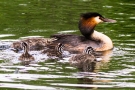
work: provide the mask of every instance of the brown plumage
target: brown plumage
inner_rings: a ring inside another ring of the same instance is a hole
[[[42,51],[42,53],[46,53],[49,57],[50,56],[62,57],[62,54],[64,45],[60,43],[53,43],[55,44],[50,44],[46,46],[47,48]]]
[[[92,47],[87,47],[83,52],[82,54],[78,54],[73,56],[69,59],[70,64],[75,67],[76,67],[80,70],[84,72],[89,72],[93,71],[93,70],[95,67],[96,61],[96,57],[94,55],[94,51]]]
[[[50,44],[55,40],[57,39],[53,38],[42,38],[34,37],[36,38],[32,37],[34,38],[27,38],[20,41],[14,42],[11,46],[11,48],[15,48],[13,49],[17,51],[22,50],[21,43],[22,42],[27,42],[25,43],[29,44],[30,50],[43,50],[46,45]]]
[[[25,42],[21,42],[22,47],[24,50],[23,54],[17,59],[23,62],[30,62],[35,60],[35,58],[31,55],[28,53],[29,49],[29,47],[27,43]]]

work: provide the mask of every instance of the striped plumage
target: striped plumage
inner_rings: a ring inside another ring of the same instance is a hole
[[[61,57],[63,52],[63,47],[65,46],[61,43],[57,43],[53,44],[50,44],[46,46],[47,48],[48,49],[44,49],[42,52],[42,53],[46,53],[48,56],[52,56]]]
[[[58,46],[57,44],[55,48],[56,50],[56,51],[62,54],[64,45],[62,43],[58,43]]]
[[[43,50],[44,49],[46,45],[50,44],[57,39],[53,38],[44,38],[34,37],[32,38],[27,38],[20,41],[14,42],[11,46],[11,48],[15,48],[13,49],[17,51],[22,50],[21,43],[22,42],[27,42],[25,43],[29,44],[30,50]]]
[[[91,47],[87,47],[84,51],[83,53],[86,54],[94,54],[94,49]]]
[[[92,47],[87,47],[83,52],[82,54],[78,54],[73,56],[69,59],[69,61],[71,65],[76,67],[80,70],[85,72],[88,71],[92,71],[94,68],[96,59],[94,55],[94,51]]]
[[[23,62],[30,62],[35,60],[35,58],[31,55],[30,55],[28,51],[29,51],[29,47],[27,43],[25,42],[21,42],[21,45],[24,51],[22,55],[17,59],[20,60]]]

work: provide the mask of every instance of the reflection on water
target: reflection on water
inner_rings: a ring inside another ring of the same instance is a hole
[[[13,51],[9,49],[7,49],[0,52],[1,53],[1,57],[0,71],[2,72],[0,76],[2,78],[0,81],[4,83],[1,83],[0,87],[14,88],[31,89],[44,89],[44,88],[51,89],[57,89],[61,87],[62,89],[63,85],[65,87],[73,88],[72,87],[80,89],[83,88],[83,89],[93,88],[103,88],[122,87],[134,87],[134,85],[135,83],[128,83],[131,86],[123,85],[127,82],[123,83],[120,82],[132,80],[134,78],[129,78],[133,76],[129,73],[131,73],[135,71],[134,69],[135,67],[132,67],[132,65],[128,65],[128,68],[133,68],[131,69],[126,69],[124,68],[119,70],[115,69],[109,65],[111,61],[110,60],[112,55],[112,50],[104,52],[102,56],[99,59],[99,55],[98,58],[96,58],[100,60],[94,63],[87,63],[83,65],[89,64],[91,68],[90,69],[92,70],[86,71],[85,69],[85,72],[80,69],[75,68],[77,67],[71,66],[69,64],[69,58],[64,58],[61,60],[48,60],[49,56],[48,58],[47,55],[39,53],[41,52],[39,51],[30,51],[30,54],[33,55],[36,61],[36,63],[32,63],[26,66],[21,65],[19,60],[18,59],[19,57],[23,52],[16,53]],[[117,54],[119,53],[121,54],[120,56],[123,56],[125,53],[122,54],[122,51],[118,50],[118,48],[114,48],[114,52],[119,51],[119,52],[113,54]],[[121,66],[127,67],[126,63]],[[33,83],[31,82],[36,81],[38,82]],[[23,84],[17,84],[18,82]],[[112,68],[112,70],[108,70],[111,68]],[[120,77],[124,77],[125,78],[120,78]],[[32,85],[30,84],[28,83],[32,83]],[[37,87],[35,88],[35,84]],[[27,83],[24,82],[28,81],[27,82]],[[119,78],[118,80],[116,79]],[[42,83],[45,82],[47,83]]]
[[[5,37],[14,36],[16,35],[10,34],[1,34],[0,37]]]
[[[135,2],[133,0],[129,1],[123,0],[124,1],[118,0],[114,0],[113,2],[110,0],[104,0],[104,2],[100,0],[90,0],[68,1],[62,1],[62,0],[58,2],[53,0],[33,0],[35,1],[27,0],[19,0],[21,1],[15,0],[14,2],[10,1],[0,0],[0,22],[1,20],[0,27],[0,66],[0,88],[4,90],[5,89],[9,89],[13,88],[18,89],[40,89],[47,90],[51,89],[55,90],[64,89],[81,89],[79,90],[91,88],[96,89],[98,88],[103,89],[115,89],[119,90],[120,88],[134,90],[135,86],[135,78],[134,80],[135,72],[135,68],[134,64],[135,60],[134,58],[135,52],[134,53],[135,48],[134,41],[135,34],[134,25],[135,14],[134,9]],[[34,56],[35,62],[30,64],[26,66],[22,65],[18,59],[18,58],[23,52],[16,53],[10,49],[9,45],[11,45],[13,41],[16,41],[21,38],[29,37],[33,36],[44,37],[48,37],[53,34],[59,33],[63,33],[80,34],[77,26],[79,18],[80,13],[95,11],[103,14],[103,16],[112,18],[117,20],[119,22],[112,24],[107,23],[96,26],[96,30],[104,33],[112,39],[114,43],[114,49],[111,51],[104,52],[102,57],[97,57],[98,61],[94,64],[93,63],[94,68],[89,72],[84,72],[69,64],[69,57],[58,59],[49,58],[46,54],[43,54],[39,51],[30,51],[30,54]]]

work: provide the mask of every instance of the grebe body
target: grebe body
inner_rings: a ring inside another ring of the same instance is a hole
[[[101,22],[117,22],[114,20],[105,18],[101,15],[97,13],[93,12],[88,13],[82,14],[79,22],[79,29],[81,33],[84,36],[74,35],[64,34],[60,34],[52,35],[51,37],[58,39],[53,42],[56,43],[60,43],[65,44],[63,45],[67,47],[66,50],[70,52],[83,52],[83,51],[86,47],[91,46],[96,51],[104,51],[113,49],[113,43],[111,39],[106,35],[94,30],[95,26]]]

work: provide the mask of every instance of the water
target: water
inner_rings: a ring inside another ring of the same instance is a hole
[[[13,0],[4,1],[6,0],[1,0],[0,3],[0,45],[10,45],[14,41],[16,41],[22,37],[37,36],[49,37],[50,35],[58,33],[64,33],[81,34],[78,30],[78,22],[80,13],[93,11],[101,13],[105,17],[117,20],[117,23],[105,23],[99,24],[96,28],[96,30],[104,33],[110,37],[113,41],[114,45],[113,53],[112,51],[108,56],[108,52],[103,59],[96,63],[96,68],[91,72],[83,72],[72,66],[68,62],[68,58],[60,59],[61,60],[48,59],[46,55],[40,54],[40,51],[31,51],[30,53],[36,58],[36,62],[29,65],[30,66],[25,66],[21,65],[18,59],[22,52],[16,54],[16,53],[8,49],[0,51],[0,87],[2,90],[15,89],[13,90],[24,89],[33,89],[40,90],[38,89],[47,90],[52,89],[57,90],[61,89],[67,90],[71,89],[74,90],[95,89],[99,89],[103,90],[105,89],[110,90],[114,89],[119,90],[119,89],[126,90],[134,90],[135,86],[135,66],[134,62],[135,62],[134,56],[135,52],[134,53],[135,47],[134,43],[135,41],[135,32],[134,28],[135,12],[134,13],[135,5],[135,1],[131,0],[132,1],[122,0],[83,0],[72,0],[66,1],[62,0],[58,1],[54,0],[17,0],[11,1]]]

